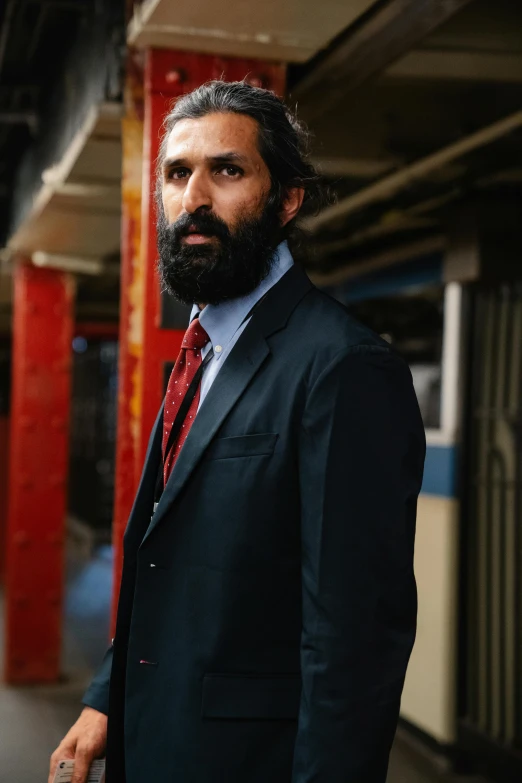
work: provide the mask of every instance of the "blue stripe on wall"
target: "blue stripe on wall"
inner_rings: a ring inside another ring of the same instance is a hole
[[[340,297],[345,304],[393,295],[410,288],[434,284],[443,284],[443,257],[440,252],[429,256],[408,261],[383,270],[378,270],[348,281],[342,285],[342,293]]]
[[[428,494],[451,498],[456,496],[457,461],[458,453],[456,445],[446,446],[427,445],[423,482],[421,492],[425,494]]]

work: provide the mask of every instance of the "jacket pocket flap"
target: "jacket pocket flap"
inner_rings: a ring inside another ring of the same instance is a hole
[[[212,674],[206,674],[203,679],[202,702],[202,717],[207,718],[250,719],[298,719],[301,690],[301,679],[299,675],[284,675],[280,676]]]
[[[271,455],[274,450],[278,435],[274,433],[256,434],[219,438],[210,444],[205,455],[207,459],[224,459],[228,458],[241,457],[265,455]]]

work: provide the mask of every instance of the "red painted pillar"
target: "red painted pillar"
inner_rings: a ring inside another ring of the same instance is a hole
[[[67,488],[71,360],[71,343],[73,332],[74,283],[70,277],[62,273],[19,264],[14,274],[13,362],[11,402],[6,577],[6,629],[5,678],[9,683],[53,682],[59,678],[61,640],[65,521]]]
[[[3,584],[5,572],[5,558],[7,514],[8,474],[9,425],[9,416],[0,414],[0,584]]]
[[[158,278],[155,270],[157,258],[154,197],[155,185],[155,167],[164,119],[175,99],[211,79],[242,80],[270,89],[279,94],[284,94],[286,71],[284,65],[253,60],[165,50],[149,50],[145,57],[144,77],[141,86],[136,80],[136,56],[131,54],[127,79],[126,116],[124,122],[122,284],[121,308],[118,431],[114,533],[115,554],[114,609],[117,601],[121,570],[121,541],[142,467],[150,432],[162,400],[169,367],[176,359],[187,324],[188,315],[182,316],[174,329],[171,322],[167,323],[163,314]],[[137,193],[141,194],[141,224],[136,213]],[[129,471],[129,465],[134,457],[135,472]],[[143,181],[137,181],[143,164]],[[141,125],[141,100],[144,120]],[[143,147],[139,148],[140,131]]]
[[[143,296],[144,274],[141,233],[142,170],[143,140],[143,72],[142,55],[130,49],[128,53],[124,101],[125,105],[125,114],[122,124],[122,146],[123,150],[122,185],[121,273],[118,372],[118,412],[115,471],[115,492],[112,536],[114,551],[114,563],[111,636],[114,632],[122,564],[123,535],[132,506],[139,478],[137,452],[138,423],[140,418],[139,379],[143,340]]]

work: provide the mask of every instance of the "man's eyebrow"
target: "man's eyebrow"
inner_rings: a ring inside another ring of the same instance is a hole
[[[171,168],[178,166],[186,165],[187,161],[183,158],[165,158],[163,162],[163,167],[165,170]]]
[[[209,156],[205,159],[210,162],[221,163],[229,162],[231,161],[236,162],[247,163],[248,159],[244,156],[239,153],[235,152],[229,152],[213,156]]]
[[[215,155],[206,156],[205,160],[208,163],[223,163],[234,162],[246,164],[248,160],[246,157],[237,152],[230,152],[222,153]],[[188,166],[189,162],[186,158],[181,157],[177,158],[167,158],[164,160],[163,167],[165,170],[177,167],[178,166]]]

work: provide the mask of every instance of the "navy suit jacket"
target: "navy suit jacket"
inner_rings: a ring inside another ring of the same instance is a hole
[[[115,640],[83,701],[109,715],[107,759],[108,783],[385,783],[389,753],[396,727],[405,672],[415,636],[416,600],[413,560],[416,502],[421,485],[425,446],[424,433],[408,367],[383,340],[350,317],[345,308],[315,288],[296,265],[268,293],[222,367],[198,413],[155,514],[151,517],[162,430],[161,411],[152,434],[143,474],[125,536],[124,564]]]

